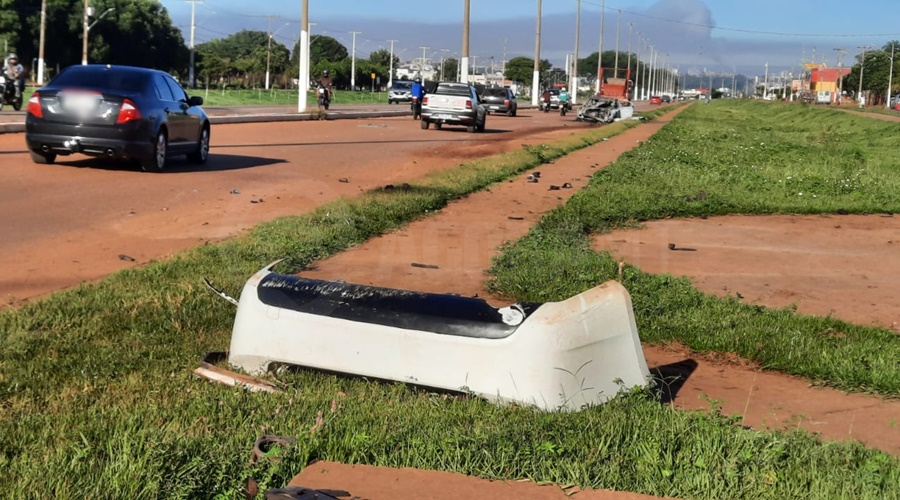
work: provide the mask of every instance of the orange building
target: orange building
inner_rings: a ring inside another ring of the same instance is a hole
[[[851,68],[844,68],[840,69],[834,68],[829,68],[822,66],[808,68],[811,70],[810,83],[810,90],[814,93],[821,91],[828,91],[832,97],[832,102],[839,96],[840,80],[851,72]]]

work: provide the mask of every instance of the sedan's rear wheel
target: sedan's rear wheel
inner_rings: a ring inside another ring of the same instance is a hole
[[[57,155],[53,153],[43,153],[32,151],[30,151],[32,161],[36,164],[50,164],[54,163]]]
[[[150,156],[140,160],[142,170],[149,172],[160,172],[164,170],[166,161],[167,142],[167,138],[165,130],[160,130],[157,135],[154,142],[153,154]]]
[[[421,129],[426,130],[429,128],[430,122],[424,119],[423,118],[420,122]]]
[[[197,149],[193,152],[187,155],[188,161],[195,164],[205,164],[208,158],[210,138],[210,130],[208,126],[204,126],[201,130],[197,145]]]

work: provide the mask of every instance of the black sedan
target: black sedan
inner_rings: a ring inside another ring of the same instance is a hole
[[[163,171],[167,158],[177,154],[186,154],[189,161],[199,164],[205,163],[208,157],[210,136],[210,122],[201,107],[202,97],[189,97],[183,88],[167,73],[155,70],[124,66],[98,65],[81,65],[67,67],[45,86],[37,90],[28,101],[26,123],[26,141],[34,163],[52,163],[58,155],[83,154],[89,156],[137,160],[144,171]]]
[[[493,88],[485,88],[482,93],[483,103],[488,112],[495,113],[503,113],[509,116],[516,116],[517,112],[517,102],[515,94],[509,87],[495,87]]]

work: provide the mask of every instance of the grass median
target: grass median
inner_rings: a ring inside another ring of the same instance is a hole
[[[384,384],[303,371],[277,373],[283,394],[259,394],[209,383],[190,375],[203,352],[227,347],[234,308],[203,288],[203,276],[235,294],[251,274],[275,258],[290,256],[293,270],[442,208],[449,201],[601,140],[637,123],[619,123],[556,142],[469,163],[410,185],[324,206],[309,215],[285,218],[261,225],[246,237],[185,252],[176,258],[114,275],[100,282],[59,293],[34,304],[0,314],[0,471],[0,485],[10,498],[37,497],[238,498],[250,476],[264,488],[283,485],[311,459],[447,470],[494,478],[521,478],[693,498],[888,498],[900,496],[900,466],[896,459],[854,444],[822,443],[804,433],[772,433],[747,430],[719,413],[680,412],[660,404],[651,393],[635,391],[602,406],[575,413],[550,414],[513,406],[496,407],[479,399],[424,392],[401,384]],[[296,444],[283,450],[280,461],[263,460],[248,466],[251,445],[261,433],[297,437]]]

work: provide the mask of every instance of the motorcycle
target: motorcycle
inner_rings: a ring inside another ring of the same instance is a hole
[[[559,108],[560,112],[560,116],[565,116],[567,112],[571,109],[571,103],[567,101],[562,101],[564,102],[560,102]]]
[[[417,96],[413,96],[411,102],[411,110],[414,120],[419,120],[421,117],[422,104]]]
[[[8,78],[0,74],[0,98],[0,111],[6,103],[12,105],[14,110],[19,111],[21,108],[23,103],[21,94],[16,98],[16,81]]]
[[[323,108],[326,110],[328,110],[330,103],[331,98],[329,90],[320,84],[317,88],[317,100],[319,108]]]

